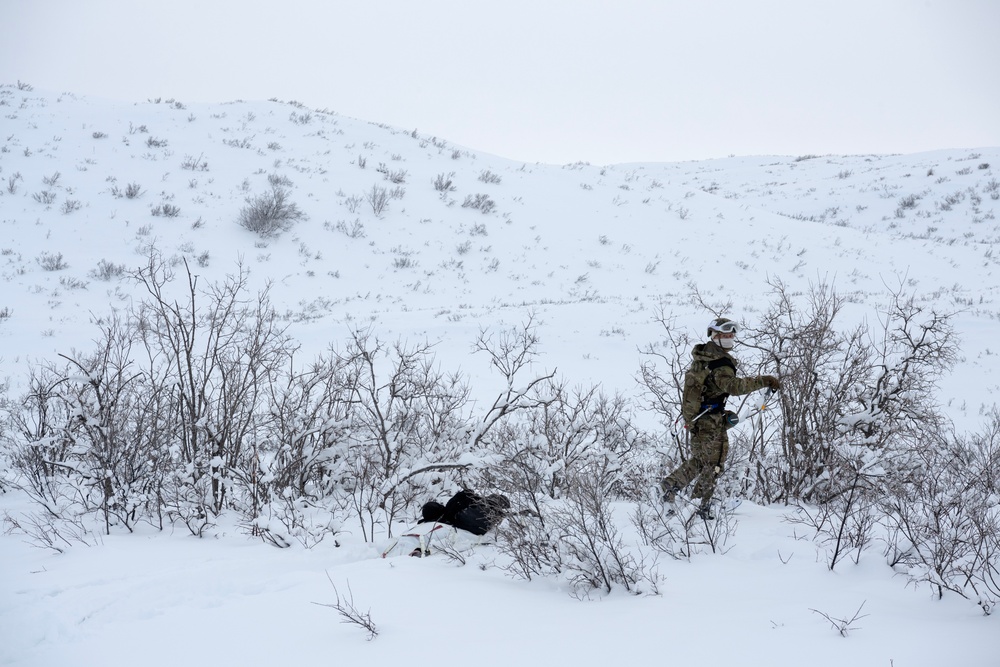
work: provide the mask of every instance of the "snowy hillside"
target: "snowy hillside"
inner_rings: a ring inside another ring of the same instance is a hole
[[[384,127],[282,101],[196,105],[173,99],[126,104],[8,85],[0,88],[0,373],[9,401],[19,402],[33,368],[92,348],[112,312],[125,313],[149,295],[130,275],[147,265],[154,250],[181,276],[185,261],[204,287],[246,270],[252,291],[265,288],[287,333],[306,359],[349,344],[353,332],[369,329],[384,342],[432,343],[436,365],[468,375],[473,402],[482,413],[507,386],[487,355],[473,352],[478,339],[532,320],[539,342],[530,369],[625,397],[652,439],[669,443],[637,377],[649,351],[665,338],[664,322],[698,340],[717,309],[752,329],[775,300],[774,282],[806,301],[811,285],[830,284],[846,299],[843,326],[878,325],[894,292],[911,295],[918,307],[949,314],[960,346],[934,397],[959,433],[982,430],[1000,394],[1000,254],[1000,147],[944,150],[917,155],[761,156],[687,163],[559,166],[513,162],[410,129]],[[410,661],[430,664],[453,654],[491,665],[525,660],[576,664],[703,659],[710,644],[713,664],[874,665],[1000,664],[997,615],[983,615],[983,601],[945,593],[889,567],[881,546],[861,547],[851,561],[831,569],[827,552],[787,505],[746,502],[701,547],[646,563],[641,597],[616,590],[578,602],[561,579],[507,577],[506,554],[485,545],[463,559],[379,559],[384,532],[363,536],[347,522],[328,539],[278,550],[253,537],[237,516],[225,515],[198,541],[180,523],[160,532],[147,522],[88,535],[63,553],[37,548],[8,521],[0,541],[0,665],[247,664]],[[240,225],[241,214],[278,193],[290,213],[285,228],[262,234]],[[0,467],[0,518],[32,511],[11,467]],[[357,624],[342,624],[332,602],[351,594],[380,630],[369,644]],[[612,509],[627,543],[640,542],[629,520],[636,504],[617,499]],[[410,521],[421,498],[410,498],[399,523]]]
[[[132,297],[131,286],[93,277],[103,263],[134,269],[153,244],[171,259],[187,258],[207,280],[232,272],[241,260],[257,283],[274,281],[273,297],[293,323],[293,335],[313,350],[344,337],[347,324],[374,322],[384,335],[448,340],[440,353],[463,365],[478,326],[499,320],[519,321],[530,308],[542,319],[542,344],[550,365],[573,370],[573,376],[630,388],[636,367],[636,348],[660,337],[652,312],[662,301],[686,328],[701,330],[706,313],[688,302],[691,282],[716,302],[731,301],[742,319],[751,324],[771,276],[797,287],[827,279],[863,307],[882,303],[889,287],[904,283],[922,297],[960,311],[967,366],[976,371],[951,390],[974,413],[992,401],[990,334],[999,314],[997,265],[998,149],[949,151],[911,156],[758,157],[674,164],[549,166],[515,163],[412,131],[382,127],[285,103],[234,103],[197,107],[169,100],[128,105],[3,88],[2,198],[4,305],[8,310],[0,335],[27,334],[4,357],[4,373],[80,344],[89,318]],[[261,239],[235,222],[246,199],[270,190],[269,177],[285,183],[291,200],[306,216],[278,238]],[[377,215],[367,198],[386,190],[385,208]]]

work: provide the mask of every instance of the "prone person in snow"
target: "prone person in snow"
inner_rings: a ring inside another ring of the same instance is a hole
[[[504,496],[496,494],[483,497],[467,490],[457,492],[445,505],[435,501],[428,502],[422,508],[422,523],[437,522],[453,526],[479,536],[484,535],[501,522],[510,506],[509,500]]]
[[[435,501],[428,502],[422,508],[420,523],[389,543],[381,552],[383,558],[398,555],[408,555],[418,557],[429,556],[432,552],[441,550],[466,551],[490,541],[487,534],[501,523],[511,506],[510,501],[503,495],[481,496],[468,490],[462,490],[456,494],[445,504]]]

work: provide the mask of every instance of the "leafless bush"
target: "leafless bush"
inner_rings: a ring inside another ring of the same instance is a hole
[[[333,604],[313,603],[318,605],[335,609],[341,617],[341,622],[357,626],[367,632],[369,642],[378,636],[378,628],[371,618],[370,611],[361,612],[356,606],[353,598],[353,594],[348,581],[348,596],[343,599],[328,572],[327,577],[334,589],[336,600]]]
[[[181,164],[182,169],[194,171],[208,171],[208,163],[204,159],[203,153],[196,157],[186,155]]]
[[[273,186],[269,191],[246,200],[246,205],[240,212],[237,221],[244,228],[264,238],[269,238],[289,230],[297,220],[302,219],[304,215],[297,205],[289,200],[289,190],[280,186]]]
[[[455,172],[451,172],[447,174],[442,173],[437,175],[434,180],[433,183],[435,190],[442,193],[446,193],[455,191],[456,187],[453,183],[453,179],[455,175]]]
[[[100,543],[99,538],[91,533],[83,521],[66,518],[65,516],[54,516],[48,513],[28,513],[17,516],[5,512],[4,521],[9,530],[24,535],[32,545],[59,553],[64,553],[67,549],[77,545],[93,546]]]
[[[445,374],[436,368],[430,345],[387,345],[367,332],[355,331],[347,348],[337,355],[337,365],[342,371],[344,384],[348,388],[352,431],[338,476],[346,480],[351,513],[358,519],[365,539],[372,537],[376,525],[385,525],[391,531],[392,522],[436,476],[445,471],[463,470],[471,465],[457,462],[465,450],[467,425],[464,413],[468,400],[468,388],[458,374]]]
[[[246,149],[249,149],[253,148],[253,137],[245,137],[238,139],[224,139],[223,143],[231,147]]]
[[[64,259],[62,253],[56,253],[42,252],[35,260],[44,271],[59,271],[67,269],[69,266]]]
[[[352,214],[356,213],[360,205],[364,200],[363,196],[353,195],[345,198],[344,203],[348,210]]]
[[[814,532],[814,538],[827,552],[829,569],[834,570],[837,564],[851,552],[855,554],[853,560],[858,563],[863,552],[872,545],[875,529],[880,517],[876,503],[877,491],[874,487],[878,474],[877,470],[866,469],[862,461],[854,461],[853,466],[833,467],[834,474],[841,475],[844,479],[831,480],[831,488],[838,490],[827,501],[817,506],[799,504],[794,512],[785,517],[789,523],[809,526]]]
[[[257,508],[258,516],[250,522],[250,533],[259,537],[266,542],[279,548],[286,548],[297,542],[307,549],[311,549],[338,532],[339,521],[335,517],[335,513],[304,496],[295,497],[289,493]]]
[[[993,410],[983,432],[966,437],[928,434],[924,446],[915,448],[895,462],[894,470],[888,481],[887,492],[880,502],[890,529],[886,552],[892,565],[903,567],[912,581],[929,584],[941,595],[947,590],[973,600],[988,614],[1000,600],[1000,509],[995,503],[1000,487],[1000,413]]]
[[[124,264],[115,264],[102,259],[99,262],[97,267],[88,273],[93,278],[104,281],[109,281],[120,278],[125,274],[126,268]]]
[[[724,553],[729,540],[735,535],[738,525],[731,508],[724,502],[713,504],[714,520],[699,515],[700,501],[686,503],[682,500],[672,505],[664,505],[658,501],[659,492],[652,502],[640,501],[636,506],[630,518],[644,544],[658,552],[668,554],[671,558],[686,560],[707,550],[712,553]]]
[[[923,432],[941,427],[941,419],[933,398],[934,381],[954,360],[953,330],[948,315],[924,311],[913,299],[894,292],[882,314],[881,331],[871,331],[865,324],[840,333],[834,325],[845,301],[827,285],[814,285],[808,296],[807,309],[802,309],[782,283],[774,281],[775,299],[757,327],[748,327],[742,337],[744,344],[758,352],[758,364],[781,378],[783,389],[779,395],[780,419],[752,456],[747,484],[764,501],[799,499],[820,504],[843,493],[830,480],[847,478],[833,468],[861,459],[874,466],[873,460],[887,461],[906,448]]]
[[[136,273],[136,279],[149,293],[138,316],[145,323],[141,330],[143,348],[160,361],[153,381],[159,386],[170,387],[169,396],[178,409],[179,422],[172,427],[173,436],[178,443],[177,462],[184,473],[171,479],[170,511],[190,526],[204,526],[209,515],[217,515],[228,506],[256,517],[252,494],[247,494],[246,485],[260,467],[254,448],[268,419],[264,390],[287,363],[291,346],[264,291],[251,300],[245,297],[247,274],[244,268],[221,283],[200,291],[196,279],[187,268],[184,301],[172,297],[167,290],[174,278],[158,256],[151,256],[148,265]]]
[[[563,564],[566,576],[578,594],[586,596],[594,588],[609,593],[618,585],[635,594],[655,589],[658,577],[634,551],[626,547],[614,520],[609,502],[609,490],[593,479],[581,477],[576,484],[569,485],[566,504],[552,513],[560,547],[565,553]]]
[[[809,610],[824,617],[839,634],[843,637],[847,637],[850,631],[861,628],[856,628],[852,627],[857,621],[868,616],[868,614],[860,614],[863,608],[865,603],[864,601],[859,607],[852,617],[842,619],[833,617],[827,613],[814,609]]]
[[[563,555],[560,551],[542,514],[536,511],[523,511],[507,518],[497,529],[497,550],[510,557],[510,561],[503,569],[512,576],[529,581],[541,577],[557,576],[564,571]]]
[[[500,176],[489,170],[484,170],[479,174],[478,179],[479,181],[489,184],[497,184],[501,183],[502,179]]]
[[[124,197],[128,199],[136,199],[142,196],[144,192],[139,184],[134,182],[128,184],[123,191],[116,186],[111,187],[111,195],[119,199]]]
[[[376,184],[372,186],[371,190],[364,195],[365,201],[367,201],[376,216],[381,216],[383,212],[387,209],[391,198],[390,194],[386,188]]]
[[[465,208],[470,208],[478,210],[483,214],[488,214],[494,210],[495,206],[495,201],[490,199],[488,195],[480,193],[475,195],[468,195],[461,206]]]
[[[404,170],[391,170],[383,163],[381,163],[377,169],[378,172],[383,174],[385,179],[395,184],[402,184],[406,182],[407,172]]]
[[[556,499],[562,497],[583,478],[593,479],[619,498],[634,498],[644,493],[645,483],[640,475],[630,475],[637,468],[632,458],[645,449],[644,435],[632,426],[634,420],[631,406],[621,395],[607,396],[597,387],[571,389],[549,378],[537,384],[529,395],[537,406],[519,415],[516,444],[512,449],[505,443],[498,449],[509,461],[533,469],[536,486],[532,490]]]
[[[171,218],[179,216],[180,212],[180,208],[167,202],[165,202],[151,208],[151,215],[158,217],[162,216]]]
[[[349,227],[345,221],[341,220],[335,225],[335,229],[350,238],[355,239],[365,238],[366,234],[364,225],[358,220],[353,221]]]
[[[46,190],[33,194],[32,196],[35,201],[44,205],[48,205],[54,202],[57,196],[53,191]]]
[[[115,317],[105,325],[101,348],[93,353],[65,357],[65,367],[49,366],[36,370],[21,409],[8,408],[5,421],[8,426],[5,445],[22,482],[22,489],[51,516],[64,520],[80,521],[85,516],[99,517],[106,533],[115,525],[132,530],[137,521],[150,520],[156,513],[158,466],[164,458],[168,435],[163,410],[154,408],[164,400],[133,367],[129,355],[132,339],[126,325]]]

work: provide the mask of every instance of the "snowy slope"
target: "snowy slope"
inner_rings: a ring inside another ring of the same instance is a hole
[[[959,149],[904,156],[765,156],[670,164],[556,166],[514,162],[411,130],[379,126],[281,101],[193,105],[171,100],[126,104],[0,86],[0,341],[0,373],[16,396],[31,365],[90,345],[96,320],[142,296],[126,278],[101,279],[101,266],[140,267],[151,245],[211,282],[246,265],[255,288],[271,284],[271,298],[308,354],[341,344],[352,327],[370,327],[384,339],[436,341],[439,363],[471,374],[474,394],[491,398],[497,386],[484,359],[469,353],[479,331],[521,322],[533,312],[541,323],[541,365],[579,383],[637,393],[638,349],[663,337],[656,310],[662,307],[697,338],[710,315],[692,300],[692,283],[713,303],[732,302],[735,316],[751,325],[771,294],[768,280],[776,277],[798,291],[826,279],[850,299],[849,317],[875,321],[890,291],[902,284],[923,303],[953,313],[962,340],[961,361],[942,382],[940,399],[960,428],[975,428],[1000,391],[995,338],[999,320],[1000,148]],[[0,537],[0,665],[300,664],[313,661],[428,663],[476,654],[479,664],[567,661],[571,664],[710,659],[716,664],[875,665],[1000,664],[997,622],[967,601],[905,586],[874,548],[856,564],[829,572],[817,547],[783,519],[787,510],[744,503],[726,552],[660,562],[660,595],[575,601],[555,582],[513,580],[491,565],[499,556],[488,546],[462,567],[444,558],[381,560],[359,537],[346,532],[311,549],[274,550],[230,525],[204,541],[177,534],[112,535],[59,556],[32,548],[14,533]],[[269,177],[284,184],[306,217],[276,238],[262,239],[235,222],[246,200],[270,189]],[[326,606],[335,598],[328,574],[343,595],[348,586],[381,630],[373,642]],[[862,616],[844,639],[823,615],[850,619],[863,603]],[[375,188],[397,192],[379,215],[365,199]],[[12,490],[0,496],[0,511],[20,512],[24,500]]]

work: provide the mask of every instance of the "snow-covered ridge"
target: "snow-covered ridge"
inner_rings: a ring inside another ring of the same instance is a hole
[[[856,316],[873,318],[889,286],[904,284],[922,299],[956,311],[967,360],[980,379],[996,375],[989,335],[1000,312],[996,302],[1000,148],[950,150],[914,155],[744,157],[688,163],[559,166],[511,162],[411,130],[380,126],[279,101],[189,105],[177,100],[156,100],[128,105],[8,86],[0,88],[0,268],[5,286],[0,334],[9,340],[0,373],[16,379],[29,359],[40,360],[89,342],[88,321],[132,299],[135,288],[117,274],[137,267],[152,245],[174,261],[186,259],[204,280],[217,280],[243,262],[257,287],[273,281],[271,296],[307,349],[318,350],[342,338],[348,326],[371,323],[383,336],[448,341],[441,354],[460,365],[478,328],[497,321],[518,322],[529,309],[539,314],[547,363],[620,388],[633,385],[637,348],[659,337],[652,310],[663,303],[681,325],[700,331],[706,312],[690,303],[691,283],[720,302],[732,301],[737,316],[751,323],[775,276],[796,289],[827,279],[859,306]],[[276,185],[304,215],[284,234],[264,239],[236,224],[246,202]],[[997,386],[973,380],[974,390],[945,400],[969,400],[972,412]]]

